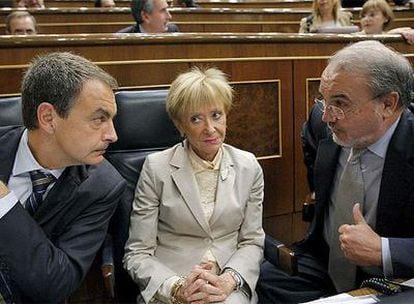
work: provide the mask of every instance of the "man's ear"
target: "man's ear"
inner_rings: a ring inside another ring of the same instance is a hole
[[[141,14],[141,18],[143,22],[143,23],[147,23],[148,17],[147,13],[146,12],[142,10],[140,14]]]
[[[39,128],[50,134],[54,133],[56,124],[56,119],[58,115],[55,110],[53,105],[47,102],[43,102],[38,106],[37,111],[37,116],[38,124]]]
[[[385,118],[387,118],[391,116],[395,113],[400,109],[400,102],[399,104],[400,97],[398,92],[390,92],[382,97],[383,99],[383,114]]]

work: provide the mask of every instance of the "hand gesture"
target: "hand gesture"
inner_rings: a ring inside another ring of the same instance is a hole
[[[366,222],[360,210],[360,204],[354,204],[353,211],[354,225],[345,224],[340,226],[338,231],[339,233],[340,246],[346,258],[347,258],[353,263],[360,266],[379,266],[382,264],[381,243],[381,239],[379,235],[373,231],[371,227]]]

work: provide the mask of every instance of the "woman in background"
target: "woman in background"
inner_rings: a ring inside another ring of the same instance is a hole
[[[401,27],[392,29],[388,31],[385,30],[390,24],[394,18],[394,15],[392,10],[388,3],[384,0],[368,0],[363,6],[360,14],[361,22],[361,31],[356,34],[401,34],[405,38],[408,43],[413,44],[414,42],[414,30],[409,27]]]
[[[301,19],[299,33],[312,33],[317,32],[320,28],[325,27],[335,27],[352,26],[352,14],[348,12],[341,11],[341,5],[340,0],[314,0],[312,7],[312,14],[308,16]]]
[[[262,226],[263,176],[261,168],[254,155],[224,143],[227,124],[227,115],[232,104],[232,90],[223,72],[214,68],[205,70],[195,68],[181,75],[172,83],[167,98],[167,111],[185,140],[171,148],[148,156],[144,164],[137,186],[131,217],[130,232],[124,259],[124,267],[140,288],[141,294],[138,298],[138,303],[207,303],[220,302],[236,304],[257,303],[255,288],[263,255],[264,233]]]

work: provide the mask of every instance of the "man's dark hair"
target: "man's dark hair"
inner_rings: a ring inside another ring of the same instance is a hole
[[[135,20],[137,24],[141,24],[143,22],[141,14],[142,11],[149,13],[153,12],[154,6],[153,0],[132,0],[131,3],[131,10],[133,17]]]
[[[117,82],[113,77],[93,63],[86,59],[68,52],[57,52],[38,57],[34,60],[24,76],[22,86],[22,109],[24,125],[29,129],[34,129],[38,128],[37,111],[38,106],[43,102],[47,102],[53,105],[56,111],[60,117],[66,118],[80,93],[85,83],[89,80],[98,80],[106,84],[113,89],[117,89]]]

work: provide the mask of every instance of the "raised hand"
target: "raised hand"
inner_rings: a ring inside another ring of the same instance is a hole
[[[379,266],[382,264],[381,245],[381,239],[379,235],[373,231],[371,227],[366,222],[360,210],[360,204],[355,204],[353,208],[354,225],[347,224],[341,225],[338,230],[341,249],[344,253],[345,257],[349,259],[353,263],[360,266]]]

